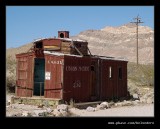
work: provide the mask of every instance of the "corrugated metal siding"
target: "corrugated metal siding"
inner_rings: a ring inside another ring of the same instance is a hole
[[[127,76],[126,70],[127,72],[126,62],[121,61],[123,62],[117,61],[118,62],[117,65],[117,72],[116,70],[117,78],[117,96],[118,98],[123,97],[125,97],[127,94],[127,79],[126,74]],[[119,68],[122,68],[122,78],[119,78]]]
[[[16,86],[17,86],[16,89],[16,95],[19,96],[23,96],[30,97],[32,96],[33,84],[33,57],[35,55],[31,54],[29,54],[25,53],[27,54],[21,54],[17,55],[17,71],[16,75],[17,73],[16,77],[17,75]]]
[[[17,87],[16,91],[17,89],[17,94],[15,95],[22,97],[32,97],[32,94],[33,90],[32,89],[28,89],[20,87]]]
[[[109,78],[109,67],[112,67],[112,72],[114,73],[115,68],[114,67],[114,63],[110,61],[100,60],[100,67],[99,65],[100,69],[100,83],[101,81],[100,91],[101,99],[104,100],[104,99],[112,97],[113,95],[114,90],[115,76],[116,75],[112,74],[112,78]]]
[[[98,58],[91,58],[90,71],[90,90],[91,94],[90,92],[91,97],[91,101],[94,101],[99,99],[99,73],[98,75],[99,71]]]
[[[62,91],[63,75],[63,56],[57,56],[45,55],[45,76],[46,74],[45,79],[45,97],[48,98],[57,98],[62,99]],[[48,74],[50,75],[47,75]]]
[[[100,78],[101,82],[100,80],[101,89],[100,87],[101,100],[117,98],[124,97],[127,95],[127,69],[126,65],[127,67],[127,62],[121,61],[102,60],[101,59],[100,68]],[[112,78],[109,78],[109,67],[112,67]],[[122,79],[119,78],[119,70],[120,66],[122,69]]]
[[[126,96],[127,90],[127,74],[126,76],[127,68],[127,62],[101,59],[88,57],[69,56],[65,55],[63,56],[47,55],[46,53],[45,57],[46,63],[46,72],[50,72],[51,76],[50,80],[45,80],[45,97],[62,99],[66,101],[70,101],[70,99],[72,99],[76,102],[81,102],[97,100],[103,100],[117,98]],[[122,79],[119,79],[118,72],[118,68],[121,67],[122,69]],[[112,67],[112,78],[109,78],[109,67]],[[90,67],[94,66],[94,68]]]
[[[28,81],[28,86],[27,84],[28,88],[33,89],[33,83],[34,79],[33,81],[34,69],[34,57],[33,56],[29,56],[28,59],[28,77],[27,75]]]
[[[64,100],[68,101],[72,98],[74,101],[79,102],[89,101],[91,96],[91,89],[90,74],[91,58],[85,57],[80,57],[64,56],[64,89],[63,96]]]
[[[125,62],[121,62],[122,64],[122,74],[121,87],[122,91],[121,89],[121,95],[120,98],[122,96],[123,97],[127,96],[127,63]]]

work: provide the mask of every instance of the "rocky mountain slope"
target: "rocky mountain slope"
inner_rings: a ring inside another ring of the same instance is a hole
[[[108,26],[100,30],[87,30],[80,33],[76,36],[72,37],[72,38],[76,39],[76,38],[84,40],[87,40],[89,43],[89,48],[92,54],[95,55],[102,55],[107,56],[120,57],[125,58],[131,62],[136,62],[136,42],[137,44],[136,35],[136,25],[134,24],[129,23],[118,27],[110,27]],[[154,62],[154,31],[150,28],[146,26],[139,26],[139,52],[139,63],[144,64],[149,64]]]
[[[33,43],[26,43],[25,45],[15,48],[11,48],[7,49],[6,54],[6,56],[9,56],[13,59],[17,58],[15,56],[15,54],[24,53],[26,52],[32,47]]]
[[[75,36],[70,37],[74,39],[78,39],[87,40],[89,45],[88,45],[90,50],[93,55],[97,55],[110,56],[124,58],[131,62],[136,62],[136,28],[135,24],[133,24],[129,23],[118,27],[110,27],[108,26],[99,30],[88,30],[81,32],[77,35]],[[149,64],[154,62],[154,31],[150,28],[146,26],[139,26],[139,63],[144,64]],[[7,49],[7,55],[11,55],[14,59],[15,58],[15,54],[23,52],[25,52],[32,46],[32,42],[23,46],[17,48],[13,48]]]

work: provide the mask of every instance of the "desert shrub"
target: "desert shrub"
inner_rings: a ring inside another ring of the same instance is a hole
[[[16,60],[14,60],[11,56],[7,56],[6,59],[6,88],[7,92],[13,92],[11,93],[15,92],[16,77]]]
[[[139,64],[137,68],[137,65],[134,63],[128,63],[128,79],[132,80],[134,82],[138,85],[154,86],[154,66],[152,65],[145,65]]]

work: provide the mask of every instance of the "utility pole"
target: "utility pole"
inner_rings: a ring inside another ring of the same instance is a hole
[[[141,19],[141,18],[137,16],[137,17],[133,19],[137,21],[133,22],[129,22],[131,23],[135,23],[137,27],[137,38],[136,36],[137,40],[137,47],[136,45],[137,51],[137,67],[138,65],[138,25],[141,23],[145,23],[140,21]]]

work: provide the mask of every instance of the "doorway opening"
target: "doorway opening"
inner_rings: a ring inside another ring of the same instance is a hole
[[[35,58],[34,69],[34,90],[33,95],[39,96],[43,96],[44,94],[44,86],[45,72],[45,59],[39,58]]]

